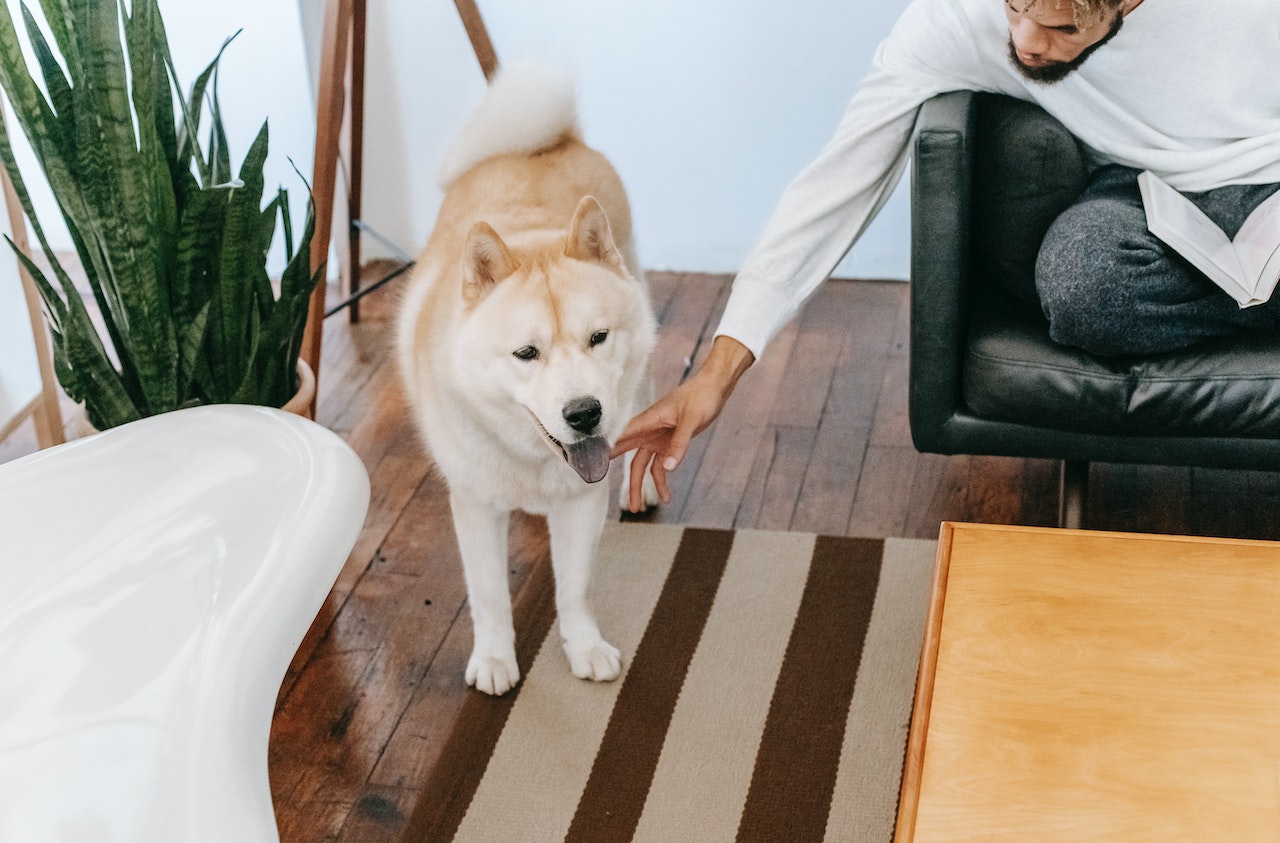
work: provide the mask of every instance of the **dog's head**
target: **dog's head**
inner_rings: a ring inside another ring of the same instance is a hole
[[[461,364],[475,378],[471,388],[490,392],[489,400],[513,409],[512,422],[525,428],[511,431],[512,437],[535,435],[589,483],[603,479],[608,469],[610,447],[637,408],[633,403],[655,341],[655,326],[645,287],[630,275],[600,204],[589,195],[579,202],[565,235],[553,241],[508,245],[487,222],[477,222],[467,236],[462,271],[465,325],[459,325]]]

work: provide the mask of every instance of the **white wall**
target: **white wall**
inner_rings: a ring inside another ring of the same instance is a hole
[[[611,157],[631,192],[641,260],[649,268],[732,273],[760,232],[781,190],[829,137],[851,91],[906,1],[791,0],[787,3],[758,0],[477,0],[500,60],[547,59],[565,64],[579,74],[581,114],[588,141]],[[365,151],[364,220],[411,253],[426,240],[440,197],[434,179],[436,164],[450,136],[483,92],[483,79],[453,3],[443,0],[369,0]],[[844,277],[907,278],[908,261],[906,182],[836,272]],[[318,37],[323,0],[298,0],[312,45]],[[376,245],[367,241],[366,254],[378,254]]]

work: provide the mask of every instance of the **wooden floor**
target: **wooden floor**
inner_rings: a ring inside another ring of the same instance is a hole
[[[270,777],[282,838],[288,843],[395,841],[466,693],[461,676],[471,640],[464,590],[442,483],[427,469],[386,355],[394,292],[377,292],[362,303],[361,321],[353,326],[342,313],[327,320],[319,388],[318,421],[340,433],[361,456],[370,473],[373,497],[365,529],[282,685],[270,743]],[[911,444],[906,421],[907,287],[901,283],[832,281],[825,286],[800,318],[784,331],[742,382],[719,421],[698,440],[673,479],[674,501],[646,519],[694,526],[755,528],[872,536],[936,537],[941,520],[1050,525],[1056,518],[1057,464],[1048,461],[917,454]],[[1092,468],[1086,525],[1094,528],[1280,539],[1280,474],[1095,464]],[[729,277],[678,273],[649,274],[662,331],[653,370],[659,391],[672,387],[706,348],[727,294]],[[522,516],[512,521],[513,589],[547,552],[545,529],[539,520]],[[31,435],[23,429],[0,446],[0,462],[34,450]]]

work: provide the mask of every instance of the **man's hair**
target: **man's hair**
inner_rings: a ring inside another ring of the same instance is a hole
[[[1108,17],[1111,12],[1121,6],[1124,0],[1027,0],[1024,9],[1029,9],[1037,5],[1046,4],[1059,5],[1070,5],[1076,25],[1082,27],[1091,26]]]

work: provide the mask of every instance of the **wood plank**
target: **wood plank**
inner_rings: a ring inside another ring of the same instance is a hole
[[[866,453],[866,446],[869,430],[847,428],[838,423],[827,425],[825,418],[817,433],[796,507],[796,515],[790,529],[821,534],[839,535],[846,530],[853,508]]]
[[[770,415],[771,422],[777,426],[815,430],[823,419],[834,376],[848,333],[846,320],[850,287],[845,285],[827,284],[820,288],[811,303],[799,317],[796,334]],[[772,347],[765,356],[774,357]]]
[[[987,523],[1017,523],[1022,507],[1021,483],[1024,468],[1022,459],[988,456],[971,456],[968,467],[969,475],[965,484],[968,491],[967,507],[974,520]]]
[[[1057,525],[1060,468],[1061,463],[1055,460],[1039,459],[1023,460],[1024,468],[1020,484],[1021,492],[1021,503],[1018,520],[1014,522],[1031,526],[1043,526],[1048,527]]]
[[[916,466],[919,456],[914,449],[876,445],[871,445],[867,448],[853,504],[845,530],[848,536],[907,536],[906,523],[914,488]]]
[[[752,476],[748,479],[741,506],[734,522],[735,527],[768,530],[788,530],[794,520],[806,469],[816,436],[816,430],[800,427],[771,427],[762,441],[754,462]]]
[[[845,290],[843,299],[832,301],[832,317],[840,322],[843,341],[824,412],[823,424],[829,426],[841,425],[852,431],[864,431],[872,425],[879,404],[884,397],[885,375],[889,366],[905,365],[904,351],[896,346],[897,338],[906,332],[906,289],[902,283],[878,282],[862,283],[842,282],[838,285]]]
[[[760,409],[773,405],[784,378],[797,332],[794,323],[776,337],[767,356],[755,363],[742,378],[718,419],[695,443],[677,473],[694,470],[695,474],[679,516],[682,522],[695,527],[734,523],[742,498],[742,491],[752,472],[753,461],[760,450],[768,429],[767,417]],[[696,463],[690,466],[688,457],[695,457]]]

